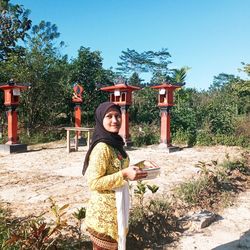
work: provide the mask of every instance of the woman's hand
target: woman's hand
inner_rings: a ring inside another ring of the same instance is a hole
[[[130,180],[137,180],[147,177],[147,172],[142,170],[140,170],[140,168],[136,166],[129,166],[129,167],[122,170],[123,177],[126,178]]]

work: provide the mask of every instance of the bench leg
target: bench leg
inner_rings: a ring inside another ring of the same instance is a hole
[[[78,151],[78,131],[75,135],[75,151]]]
[[[71,131],[67,130],[67,148],[66,149],[69,154],[70,152],[70,132]]]
[[[87,135],[87,148],[89,148],[90,144],[90,132],[88,130]]]

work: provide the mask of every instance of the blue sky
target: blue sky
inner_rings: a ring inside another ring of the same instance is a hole
[[[116,67],[122,51],[128,48],[141,52],[149,50],[158,51],[166,47],[171,55],[169,68],[179,68],[185,66],[191,67],[187,75],[186,87],[193,87],[199,90],[207,89],[212,82],[214,77],[221,73],[234,74],[246,79],[246,74],[239,73],[237,69],[242,68],[241,62],[250,63],[250,0],[70,0],[11,0],[11,3],[18,3],[31,10],[30,19],[36,24],[43,20],[56,24],[61,35],[60,40],[64,41],[67,47],[62,51],[71,58],[76,57],[80,46],[89,47],[93,50],[99,50],[103,58],[103,68]]]

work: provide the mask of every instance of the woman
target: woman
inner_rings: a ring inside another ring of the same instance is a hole
[[[125,249],[126,241],[126,237],[128,230],[129,196],[128,189],[128,180],[135,180],[143,178],[147,176],[146,172],[141,170],[135,166],[129,166],[129,158],[123,147],[124,143],[122,138],[118,133],[121,126],[121,111],[119,106],[110,102],[104,102],[99,105],[95,113],[95,119],[96,123],[91,145],[86,155],[83,168],[83,176],[86,172],[89,187],[91,191],[91,197],[87,209],[85,221],[88,231],[93,242],[93,249],[99,250],[102,249]]]

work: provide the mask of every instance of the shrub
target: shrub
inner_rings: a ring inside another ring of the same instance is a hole
[[[174,135],[173,133],[172,140],[173,142],[179,144],[184,144],[190,146],[192,146],[196,144],[196,132],[194,131],[189,131],[177,130],[177,131]]]
[[[22,143],[32,145],[32,144],[45,143],[54,141],[59,140],[65,137],[66,134],[64,130],[50,129],[43,129],[42,131],[32,133],[29,137],[26,133],[22,132],[20,136],[20,140]]]
[[[158,198],[159,199],[151,199],[148,205],[143,207],[139,205],[134,207],[130,213],[129,232],[127,239],[127,249],[144,249],[147,247],[156,247],[162,244],[166,244],[173,241],[172,232],[179,230],[176,222],[177,220],[174,216],[170,203],[163,198],[162,199]]]
[[[244,174],[248,172],[249,170],[246,160],[246,157],[244,153],[243,154],[241,159],[239,159],[230,161],[230,158],[228,154],[226,156],[226,160],[222,163],[222,167],[225,168],[225,171],[230,171],[237,170]]]
[[[171,205],[165,197],[156,197],[155,195],[159,188],[157,185],[149,185],[142,181],[138,181],[134,192],[136,196],[137,200],[130,213],[129,224],[129,233],[127,239],[127,249],[143,249],[146,247],[157,247],[157,245],[165,244],[173,241],[172,232],[178,230],[177,220],[173,214],[173,210]],[[149,199],[145,199],[145,195],[149,190],[153,196]]]
[[[133,145],[137,147],[159,143],[160,134],[158,126],[157,126],[154,124],[143,124],[139,125],[133,125],[131,131],[131,135],[133,143]]]
[[[203,190],[207,187],[209,181],[208,178],[204,177],[205,178],[200,178],[196,180],[192,180],[185,183],[183,183],[178,187],[176,188],[176,192],[178,197],[185,202],[190,205],[197,205],[200,200],[200,195]]]
[[[202,130],[200,130],[199,132],[198,130],[196,142],[198,145],[204,146],[213,145],[212,135],[206,131]]]
[[[8,218],[9,217],[9,213],[5,210],[1,208],[0,209],[0,249],[6,249],[5,247],[5,243],[8,238],[9,238],[10,234],[10,227],[9,229],[10,222]],[[9,250],[16,249],[18,249],[14,247],[10,247]]]

